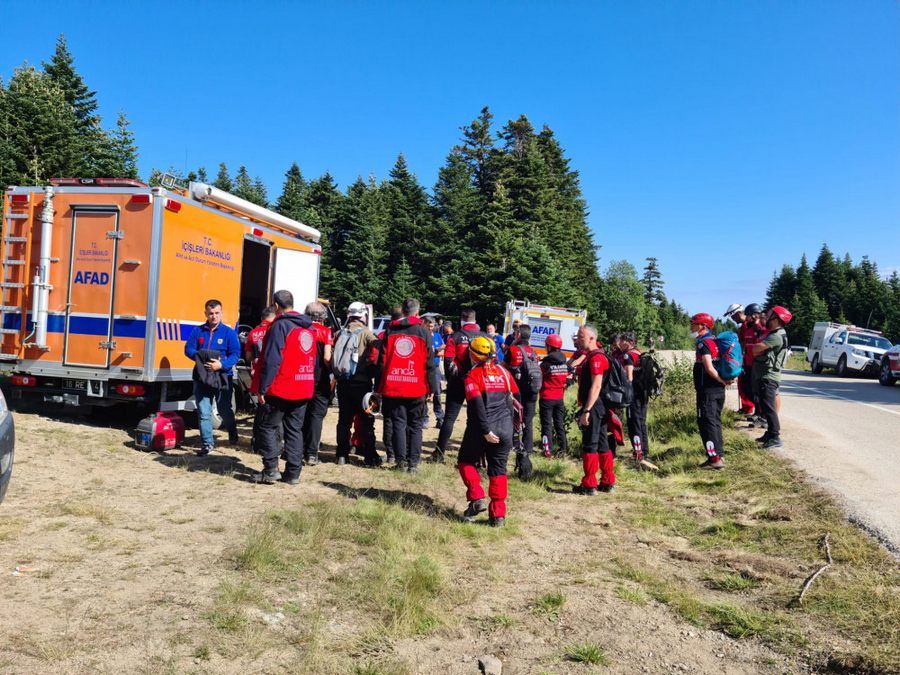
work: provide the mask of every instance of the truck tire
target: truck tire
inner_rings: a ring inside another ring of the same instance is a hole
[[[815,374],[821,374],[823,367],[820,361],[820,357],[818,353],[816,353],[813,358],[811,366],[811,371]]]
[[[884,358],[881,363],[878,380],[881,385],[886,386],[894,386],[896,379],[892,374],[887,358]]]
[[[836,366],[835,371],[837,376],[842,378],[848,376],[848,371],[846,363],[846,355],[841,355]]]

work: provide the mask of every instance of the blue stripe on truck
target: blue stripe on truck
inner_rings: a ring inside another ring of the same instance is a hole
[[[108,319],[100,317],[89,317],[73,315],[70,319],[70,333],[81,335],[108,336]],[[116,318],[113,322],[113,337],[144,338],[147,324],[146,319],[130,319]],[[48,333],[65,333],[65,317],[61,315],[48,315]],[[21,314],[4,314],[3,326],[6,329],[21,329]],[[33,324],[29,314],[28,331],[32,330]]]

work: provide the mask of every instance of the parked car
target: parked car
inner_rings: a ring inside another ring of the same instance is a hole
[[[892,386],[896,381],[900,380],[900,344],[896,344],[883,354],[879,371],[879,383],[885,386]]]
[[[824,367],[832,367],[840,378],[853,373],[873,376],[878,375],[883,355],[891,347],[891,343],[877,331],[859,328],[855,326],[828,322],[817,322],[814,327],[812,339],[807,352],[807,358],[814,373],[820,373]]]
[[[15,434],[13,417],[8,408],[2,391],[0,391],[0,502],[3,501],[9,485],[12,473],[15,441]]]

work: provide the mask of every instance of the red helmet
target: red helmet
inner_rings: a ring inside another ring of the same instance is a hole
[[[783,306],[776,306],[770,309],[770,317],[773,313],[781,320],[783,324],[787,325],[791,321],[793,317],[792,313]]]
[[[554,333],[547,336],[545,342],[546,346],[554,348],[561,349],[563,345],[562,339],[559,335]]]
[[[706,313],[699,313],[692,316],[690,320],[690,324],[697,324],[702,325],[711,330],[713,326],[714,322],[714,318],[710,314]]]

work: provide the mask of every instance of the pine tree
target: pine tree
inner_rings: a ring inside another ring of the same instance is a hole
[[[16,70],[4,94],[3,114],[5,118],[0,126],[5,130],[5,144],[9,155],[5,160],[7,175],[6,182],[19,185],[44,184],[51,176],[72,175],[79,162],[78,119],[60,87],[48,76],[29,67],[23,67]]]
[[[219,169],[215,181],[213,182],[213,186],[228,193],[233,193],[235,188],[232,180],[229,175],[226,163],[222,162],[219,165]]]
[[[111,172],[105,175],[137,179],[138,173],[137,163],[138,153],[134,138],[134,134],[130,129],[130,124],[124,112],[119,112],[116,128],[110,137],[112,164],[109,168]]]
[[[827,245],[823,244],[818,257],[812,271],[812,275],[817,293],[821,299],[825,301],[831,318],[836,321],[842,321],[844,317],[844,305],[847,297],[848,279],[844,267],[835,259]]]
[[[297,163],[295,161],[286,173],[281,195],[276,202],[275,209],[280,214],[301,222],[306,222],[307,200],[307,184]]]
[[[66,100],[73,109],[78,121],[79,128],[83,133],[89,130],[100,120],[96,113],[98,105],[96,98],[96,92],[89,89],[80,74],[74,68],[74,58],[69,49],[64,35],[60,34],[57,40],[55,52],[49,63],[43,63],[44,73],[60,87]]]
[[[766,306],[771,307],[777,305],[788,306],[791,302],[797,290],[797,284],[796,273],[791,265],[785,264],[782,269],[780,275],[774,275],[767,292]]]
[[[900,343],[900,274],[894,269],[886,284],[888,300],[887,309],[887,314],[883,331],[885,336],[895,344]]]
[[[309,182],[307,192],[308,206],[307,219],[304,223],[319,230],[321,234],[322,256],[320,267],[320,295],[341,306],[338,300],[342,295],[342,290],[339,286],[338,276],[335,270],[340,262],[339,243],[335,240],[336,222],[346,199],[338,189],[333,177],[327,172],[319,178]]]
[[[268,200],[267,189],[261,177],[257,176],[253,181],[252,186],[252,198],[248,201],[250,201],[266,208],[269,206]]]
[[[818,321],[827,321],[829,317],[827,304],[821,299],[817,293],[812,273],[804,253],[796,273],[796,290],[788,308],[795,314],[788,328],[788,332],[792,343],[799,344],[809,344],[814,325]]]
[[[640,336],[647,335],[651,329],[653,317],[650,306],[644,300],[644,287],[638,278],[636,269],[628,261],[612,261],[604,276],[603,285],[602,304],[606,320],[600,327],[605,337],[614,332],[633,331]]]
[[[235,177],[233,194],[236,196],[261,206],[267,206],[267,199],[266,190],[260,178],[252,179],[246,167],[247,166],[241,165]]]
[[[383,238],[370,217],[370,211],[373,206],[371,200],[379,198],[376,191],[359,178],[348,188],[347,197],[339,208],[332,230],[332,241],[338,247],[334,252],[335,287],[331,298],[340,308],[355,300],[370,302],[380,307],[389,300],[383,296],[384,278]]]
[[[496,176],[496,163],[497,151],[495,147],[491,127],[493,116],[486,105],[477,118],[467,126],[461,129],[463,135],[462,142],[457,148],[461,156],[472,168],[476,186],[486,203],[492,197]]]
[[[654,257],[646,257],[647,264],[644,269],[644,274],[642,278],[642,283],[644,287],[644,295],[645,301],[649,304],[660,304],[665,298],[663,291],[664,286],[658,264],[658,259]]]
[[[208,183],[208,176],[205,167],[200,166],[197,170],[196,175],[196,181],[203,183]]]
[[[409,170],[404,156],[401,152],[390,172],[388,181],[381,188],[389,206],[391,218],[390,228],[387,233],[387,269],[393,271],[397,270],[401,261],[406,260],[418,280],[425,277],[432,263],[423,254],[428,242],[433,217],[427,194],[413,174]]]

